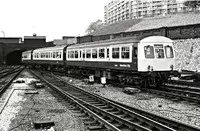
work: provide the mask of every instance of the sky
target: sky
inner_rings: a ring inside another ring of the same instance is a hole
[[[0,0],[1,7],[0,8],[0,37],[3,37],[5,32],[5,37],[17,37],[32,36],[34,32],[39,36],[46,36],[46,41],[51,41],[55,39],[62,39],[62,36],[72,36],[85,35],[85,32],[90,23],[95,21],[99,19],[104,21],[104,6],[108,4],[112,0]]]

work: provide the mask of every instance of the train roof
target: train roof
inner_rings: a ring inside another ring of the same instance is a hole
[[[141,42],[143,43],[147,42],[151,43],[153,41],[155,43],[163,43],[172,42],[172,40],[166,37],[162,36],[151,36],[147,37],[127,37],[115,39],[107,40],[100,41],[90,42],[79,44],[70,45],[68,48],[70,49],[71,48],[79,48],[86,47],[101,46],[105,46],[119,44],[137,43]]]
[[[68,45],[59,45],[57,46],[51,47],[39,48],[34,50],[33,52],[47,51],[52,50],[62,50]]]
[[[33,50],[30,50],[22,52],[22,54],[31,53],[32,51]]]
[[[171,39],[163,36],[151,36],[149,37],[144,38],[139,42],[144,43],[153,43],[151,42],[156,43],[169,43],[173,42]]]
[[[106,40],[104,40],[92,42],[83,43],[71,45],[67,48],[75,48],[80,47],[78,48],[86,47],[101,46],[105,46],[119,44],[124,44],[133,43],[137,43],[142,39],[138,37],[123,37],[125,38],[121,38]]]

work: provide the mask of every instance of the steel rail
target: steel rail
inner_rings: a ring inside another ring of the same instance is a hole
[[[74,98],[75,99],[81,103],[82,103],[92,110],[96,112],[102,116],[102,118],[107,119],[104,117],[108,117],[108,121],[112,123],[114,121],[118,123],[117,126],[119,128],[126,128],[132,130],[132,129],[141,130],[156,130],[160,131],[162,130],[171,131],[175,131],[175,130],[149,118],[148,118],[137,113],[131,111],[114,103],[107,101],[106,102],[99,99],[100,98],[95,97],[92,95],[88,96],[88,93],[83,93],[82,91],[76,92],[78,91],[77,88],[75,92],[74,87],[68,87],[72,85],[61,86],[61,80],[59,79],[57,79],[57,83],[55,78],[56,77],[51,76],[47,76],[50,78],[42,78],[45,82],[50,81],[51,81],[51,83],[60,86],[58,87],[63,89],[66,92],[72,95]],[[44,80],[47,79],[49,80]]]

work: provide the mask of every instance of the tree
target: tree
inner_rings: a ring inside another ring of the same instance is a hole
[[[190,7],[191,7],[193,12],[196,12],[197,7],[199,7],[200,5],[200,0],[186,0],[184,3],[185,6]]]
[[[104,24],[102,21],[103,20],[97,20],[97,21],[90,23],[90,24],[86,31],[87,34],[91,34],[93,32],[102,28],[103,28]]]

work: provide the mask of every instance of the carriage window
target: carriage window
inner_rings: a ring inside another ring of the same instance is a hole
[[[91,58],[91,49],[87,49],[86,52],[86,58]]]
[[[69,58],[74,58],[74,51],[69,51],[68,56],[69,54]]]
[[[130,57],[129,53],[130,55],[130,47],[122,47],[121,50],[121,58],[124,59],[129,59]]]
[[[85,58],[85,50],[83,50],[83,58]]]
[[[137,47],[134,47],[133,50],[133,57],[137,57],[138,51],[137,52]]]
[[[56,58],[59,58],[59,52],[56,52]]]
[[[97,49],[92,49],[92,58],[97,58]]]
[[[107,58],[109,58],[109,48],[107,48]]]
[[[40,53],[40,58],[43,58],[43,53]]]
[[[104,49],[99,49],[99,58],[101,59],[105,58],[105,49],[103,48]]]
[[[154,53],[153,46],[145,46],[144,49],[145,53],[145,57],[148,58],[154,58]]]
[[[57,53],[53,52],[53,58],[56,58],[56,54]]]
[[[79,58],[82,58],[82,50],[80,50],[79,53]]]
[[[57,58],[61,58],[61,52],[58,52],[57,57]]]
[[[112,48],[112,58],[119,59],[119,47],[115,48]]]
[[[22,57],[23,58],[27,58],[27,54],[23,54]]]
[[[173,53],[172,46],[168,46],[170,45],[166,46],[165,47],[165,52],[166,58],[173,58],[174,57]]]
[[[48,52],[48,58],[50,58],[50,52]]]
[[[79,51],[75,50],[75,58],[78,58],[78,52]]]
[[[46,58],[48,58],[48,52],[46,52],[45,55]]]

